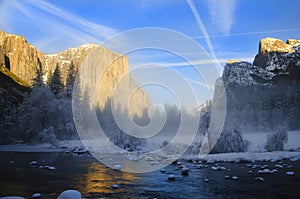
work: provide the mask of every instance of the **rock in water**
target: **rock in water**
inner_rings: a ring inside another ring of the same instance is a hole
[[[117,164],[115,165],[114,166],[114,170],[116,170],[120,171],[121,169],[121,165]]]
[[[34,193],[32,196],[32,198],[36,199],[41,197],[41,193]]]
[[[114,189],[118,189],[120,186],[117,184],[115,184],[111,187]]]
[[[75,190],[67,190],[63,192],[62,192],[57,199],[81,199],[81,193],[79,191]]]
[[[264,178],[260,177],[256,177],[255,179],[254,177],[254,180],[262,182],[264,182]]]
[[[29,163],[31,164],[29,165],[37,165],[37,161],[33,161]]]
[[[173,174],[171,174],[168,176],[168,180],[175,180],[176,178],[177,177]]]
[[[165,173],[167,171],[165,169],[161,169],[160,171],[161,173]]]
[[[295,172],[291,171],[287,171],[286,174],[290,176],[294,176],[295,174]]]
[[[189,169],[187,167],[183,167],[181,172],[183,176],[184,175],[186,176],[189,175]]]

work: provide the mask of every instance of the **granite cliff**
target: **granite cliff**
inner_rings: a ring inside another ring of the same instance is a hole
[[[36,49],[36,48],[27,42],[24,37],[12,34],[8,34],[0,30],[0,61],[10,72],[30,85],[32,85],[34,79],[39,65],[41,65],[43,69],[45,82],[50,77],[57,65],[59,66],[62,76],[62,81],[65,83],[70,64],[73,64],[76,71],[88,55],[95,49],[100,48],[102,53],[98,55],[102,59],[108,59],[111,54],[117,55],[113,52],[96,44],[86,44],[76,48],[70,48],[62,52],[55,54],[45,54]],[[107,99],[111,97],[112,91],[120,78],[129,72],[127,57],[118,54],[118,58],[112,63],[107,68],[101,79],[99,92],[101,92],[101,100],[98,100],[98,106],[103,107]],[[143,109],[148,108],[151,102],[147,94],[142,89],[138,89],[134,94],[129,104],[130,112],[131,115],[137,114],[138,116],[142,115]],[[135,80],[129,75],[128,79],[125,83],[124,88],[137,86]],[[96,79],[100,77],[92,77]]]
[[[227,110],[226,115],[225,125],[231,122],[237,123],[243,130],[258,131],[272,130],[279,125],[285,125],[290,129],[300,129],[300,44],[300,40],[289,40],[285,43],[281,40],[270,38],[265,38],[260,41],[259,47],[259,51],[255,58],[253,64],[241,61],[233,62],[228,62],[225,66],[222,76],[216,81],[214,102],[226,99]],[[223,84],[227,95],[219,93]]]

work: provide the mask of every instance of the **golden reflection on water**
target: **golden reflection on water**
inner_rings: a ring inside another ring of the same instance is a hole
[[[115,193],[121,190],[122,190],[122,185],[128,185],[132,184],[135,180],[139,179],[139,177],[129,173],[118,171],[116,171],[110,168],[106,168],[104,165],[99,162],[88,162],[88,165],[83,165],[88,168],[87,169],[88,171],[84,174],[80,174],[76,176],[78,183],[77,189],[82,193],[84,194],[91,193]],[[112,189],[112,185],[115,185],[113,184],[118,184],[120,185],[120,189],[116,190]]]

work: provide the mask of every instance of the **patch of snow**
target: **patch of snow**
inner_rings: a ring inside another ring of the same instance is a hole
[[[0,199],[25,199],[25,198],[18,196],[6,196],[4,197],[0,197]]]
[[[240,178],[237,176],[232,176],[232,178],[230,179],[234,180],[238,180]]]
[[[272,159],[278,160],[294,158],[300,158],[300,152],[282,151],[277,151],[273,152],[263,152],[255,153],[251,152],[237,153],[230,153],[210,154],[200,159],[205,160],[209,163],[210,162],[235,162],[236,160],[243,161],[249,161],[249,162],[254,160],[257,161],[269,161]],[[252,167],[253,169],[257,167],[257,165],[253,165]]]

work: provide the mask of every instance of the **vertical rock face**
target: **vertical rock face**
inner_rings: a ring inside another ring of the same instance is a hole
[[[253,64],[246,62],[241,62],[227,63],[224,69],[223,74],[219,81],[223,81],[226,93],[227,107],[227,121],[237,121],[243,130],[269,130],[274,128],[278,125],[285,124],[291,129],[300,129],[300,51],[299,40],[289,40],[289,44],[285,44],[282,41],[270,38],[261,40],[259,53],[256,56]],[[216,84],[216,90],[218,90],[218,84]]]
[[[5,65],[5,61],[4,54],[2,47],[0,47],[0,66],[1,66]]]
[[[7,34],[0,30],[0,48],[2,48],[3,53],[5,56],[5,66],[13,73],[29,83],[32,83],[39,62],[44,63],[44,55],[33,46],[28,43],[25,38],[20,36],[11,34]]]
[[[108,59],[112,56],[117,54],[107,49],[95,44],[86,44],[76,48],[70,48],[62,52],[55,54],[44,54],[39,51],[33,46],[28,43],[25,38],[17,35],[10,34],[0,31],[0,64],[3,63],[10,71],[30,84],[32,84],[33,80],[35,77],[39,64],[41,64],[43,69],[45,82],[51,76],[57,64],[59,66],[62,76],[62,80],[65,84],[69,67],[71,63],[74,65],[75,70],[78,70],[81,64],[92,51],[98,48],[103,50],[97,55],[102,59]],[[112,91],[116,85],[119,79],[129,71],[128,62],[127,58],[119,54],[117,59],[107,67],[107,69],[101,78],[94,75],[93,71],[87,71],[93,74],[86,74],[87,78],[93,77],[93,80],[97,79],[101,79],[100,85],[97,89],[97,95],[102,96],[98,101],[98,106],[103,107],[107,99],[111,97]],[[144,108],[148,108],[150,105],[150,101],[148,96],[142,89],[138,89],[134,94],[128,105],[130,110],[130,114],[132,115],[136,114],[140,116]],[[129,75],[124,84],[124,89],[136,86],[135,80]],[[121,105],[125,105],[125,103]]]

